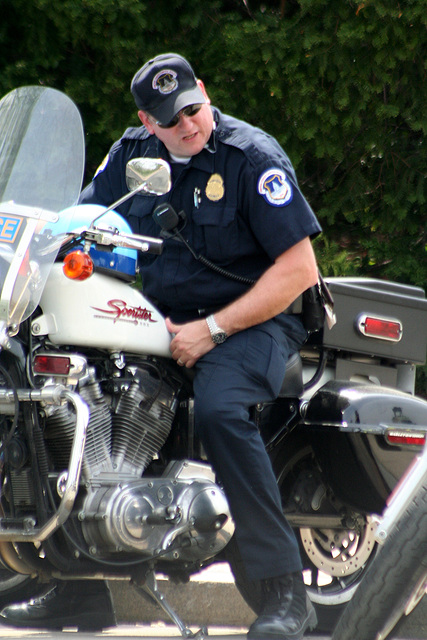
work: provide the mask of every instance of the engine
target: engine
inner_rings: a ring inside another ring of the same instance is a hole
[[[88,426],[85,452],[82,471],[82,481],[90,483],[101,474],[111,473],[123,480],[140,477],[155,455],[161,448],[169,434],[176,411],[178,387],[163,378],[158,368],[148,365],[143,366],[127,366],[120,378],[110,378],[101,384],[92,374],[86,382],[79,384],[79,392],[90,408],[90,421]],[[48,442],[55,468],[67,467],[74,434],[74,417],[66,404],[55,410],[46,421],[45,438]]]
[[[108,558],[119,552],[137,553],[169,560],[204,560],[217,554],[228,542],[234,530],[227,501],[221,488],[215,483],[212,471],[208,465],[192,461],[171,461],[160,476],[143,475],[148,466],[157,455],[169,435],[176,412],[180,385],[178,381],[162,373],[155,364],[146,362],[124,367],[117,377],[111,376],[101,381],[96,379],[94,370],[79,383],[78,391],[91,410],[81,475],[77,519],[90,553],[100,558]],[[71,409],[67,404],[50,410],[45,422],[44,436],[53,465],[58,473],[67,468],[73,440],[75,419]]]

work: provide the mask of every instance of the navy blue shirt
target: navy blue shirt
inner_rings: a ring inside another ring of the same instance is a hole
[[[173,163],[165,146],[143,127],[128,129],[120,140],[115,143],[91,183],[82,193],[80,202],[101,204],[109,206],[127,192],[125,170],[127,161],[136,157],[164,158],[172,165],[172,188],[169,194],[160,197],[137,194],[117,209],[127,220],[135,233],[159,237],[161,229],[152,218],[153,211],[161,202],[170,202],[177,212],[185,211],[186,222],[182,233],[197,255],[202,255],[228,271],[255,280],[285,251],[304,238],[317,235],[321,228],[312,210],[300,191],[293,167],[288,157],[275,139],[259,129],[213,109],[216,126],[207,147],[185,165]],[[162,256],[143,256],[140,262],[144,294],[155,302],[177,322],[198,317],[200,309],[213,310],[223,307],[247,291],[248,285],[214,272],[197,260],[183,244],[175,239],[165,239]]]

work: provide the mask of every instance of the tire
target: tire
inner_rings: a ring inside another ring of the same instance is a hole
[[[424,595],[427,577],[427,482],[420,489],[410,505],[390,533],[367,572],[363,581],[337,624],[332,640],[382,640],[388,637],[391,631],[398,628]]]
[[[39,592],[47,586],[38,583],[36,578],[26,575],[15,573],[7,569],[0,565],[0,610],[9,604],[22,602],[38,595]]]
[[[356,590],[375,554],[377,545],[374,538],[375,528],[371,520],[367,519],[362,530],[357,534],[352,530],[344,531],[340,530],[294,529],[300,546],[305,581],[308,594],[316,610],[318,621],[317,630],[331,634],[337,622]],[[299,490],[304,493],[309,502],[323,485],[311,447],[306,445],[302,440],[297,440],[292,443],[285,442],[283,449],[276,452],[272,462],[281,492],[285,512]],[[234,538],[226,547],[225,554],[234,575],[236,586],[243,598],[257,615],[261,608],[261,591],[258,583],[249,581],[246,577],[243,564]],[[330,501],[334,498],[329,491]],[[334,504],[339,509],[341,505]]]
[[[46,590],[46,585],[41,584],[36,577],[30,575],[24,572],[28,567],[23,567],[23,573],[19,573],[12,570],[7,563],[6,559],[2,559],[3,553],[3,547],[9,547],[13,551],[8,551],[7,555],[13,554],[15,561],[19,555],[13,550],[13,544],[4,542],[0,544],[0,610],[10,604],[23,602],[40,594],[42,590]],[[9,386],[9,381],[5,376],[4,369],[17,387],[21,386],[21,370],[18,361],[6,352],[2,352],[2,357],[0,369],[0,388],[7,388]],[[4,516],[4,512],[3,507],[0,502],[0,518]]]

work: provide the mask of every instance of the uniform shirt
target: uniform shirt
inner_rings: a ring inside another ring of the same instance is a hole
[[[172,190],[162,197],[137,194],[117,209],[127,220],[135,233],[159,237],[161,230],[151,216],[159,203],[170,202],[177,212],[184,212],[186,221],[181,223],[182,233],[195,252],[234,274],[257,280],[279,255],[307,236],[313,237],[320,232],[321,228],[312,210],[300,191],[293,167],[288,157],[275,139],[261,130],[213,109],[215,127],[207,147],[185,164],[174,163],[164,145],[143,127],[128,129],[120,140],[115,143],[91,183],[82,193],[80,202],[101,204],[109,206],[127,192],[125,172],[127,160],[138,157],[164,158],[172,165]],[[248,285],[214,272],[196,259],[181,241],[170,238],[165,240],[162,256],[142,256],[140,263],[144,293],[175,321],[190,320],[223,307],[247,291]]]

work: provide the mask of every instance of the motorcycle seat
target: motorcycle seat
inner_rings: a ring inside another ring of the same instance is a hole
[[[286,398],[287,397],[301,397],[303,394],[303,371],[302,360],[298,351],[290,356],[287,362],[285,373],[280,392],[278,397]],[[181,371],[188,381],[192,382],[194,378],[194,369],[180,368]]]
[[[303,393],[303,371],[302,360],[299,352],[296,352],[290,356],[287,363],[284,377],[279,395],[279,397],[300,397]]]

